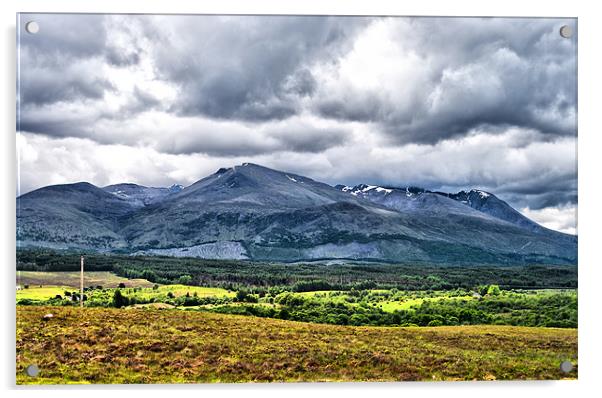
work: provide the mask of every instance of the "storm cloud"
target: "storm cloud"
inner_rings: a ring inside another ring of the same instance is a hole
[[[577,34],[566,40],[557,33],[562,25],[570,24],[577,33],[576,20],[541,18],[458,18],[120,15],[20,14],[18,110],[20,194],[45,185],[85,180],[100,185],[129,181],[148,185],[189,184],[218,169],[249,161],[305,175],[333,184],[367,183],[394,186],[416,185],[431,189],[454,191],[473,188],[489,190],[530,216],[558,229],[575,232],[570,215],[576,213],[577,197],[576,143],[577,139],[576,66]],[[34,19],[41,25],[39,34],[25,34],[24,23]]]
[[[413,142],[434,143],[451,137],[464,135],[471,129],[482,126],[499,127],[517,126],[536,129],[544,134],[561,135],[574,135],[576,131],[576,54],[574,42],[558,39],[558,22],[548,20],[518,19],[385,19],[377,21],[366,29],[363,36],[356,41],[352,50],[334,64],[316,68],[324,83],[315,107],[318,112],[327,117],[376,122],[394,142],[405,143]]]

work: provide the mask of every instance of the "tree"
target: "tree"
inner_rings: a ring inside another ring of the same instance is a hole
[[[192,277],[189,275],[183,275],[179,277],[179,283],[185,285],[187,285],[191,283],[192,281]]]
[[[142,272],[142,278],[147,280],[151,282],[156,282],[158,278],[157,274],[152,270],[146,269],[145,268]]]
[[[129,300],[126,296],[122,295],[121,291],[117,289],[118,290],[115,290],[112,302],[113,307],[118,308],[120,308],[129,305]]]
[[[244,290],[238,290],[236,294],[236,301],[242,302],[245,301],[248,295],[248,292]]]
[[[119,282],[118,288],[126,288],[126,287],[125,283],[121,282],[120,284]]]
[[[500,294],[500,289],[498,285],[490,285],[487,291],[487,295],[496,296]]]
[[[482,296],[486,295],[488,290],[488,285],[482,285],[484,286],[480,286],[476,289],[478,293]]]

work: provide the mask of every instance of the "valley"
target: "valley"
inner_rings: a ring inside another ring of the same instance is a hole
[[[577,378],[577,368],[569,374],[561,374],[558,367],[562,359],[577,363],[576,329],[577,325],[576,268],[568,266],[492,267],[449,267],[359,263],[291,264],[164,257],[86,255],[84,308],[79,308],[78,255],[45,250],[19,251],[17,269],[17,383],[180,383],[205,382],[457,380],[536,379]],[[37,378],[24,377],[22,369],[33,362],[43,370]]]
[[[533,222],[491,193],[474,189],[455,193],[436,192],[414,187],[385,187],[373,185],[333,186],[306,177],[248,163],[222,169],[188,186],[156,188],[123,183],[100,188],[85,182],[40,188],[17,198],[17,379],[19,383],[178,383],[205,382],[553,379],[578,377],[576,368],[569,374],[559,374],[559,363],[565,359],[577,364],[577,237],[553,231]],[[80,255],[85,257],[83,309],[80,305],[79,279]],[[33,362],[42,368],[39,378],[26,378],[21,370]]]

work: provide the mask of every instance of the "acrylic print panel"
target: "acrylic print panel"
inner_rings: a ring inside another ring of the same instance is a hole
[[[548,379],[577,378],[577,314],[576,19],[275,16],[19,14],[18,19],[17,141],[18,145],[16,379],[19,384],[57,383],[166,383]]]

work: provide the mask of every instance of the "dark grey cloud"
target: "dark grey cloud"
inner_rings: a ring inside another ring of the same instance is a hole
[[[577,176],[571,173],[565,175],[550,173],[545,173],[537,178],[524,180],[516,183],[495,187],[501,197],[505,197],[508,201],[517,207],[528,207],[532,209],[537,210],[549,207],[554,207],[570,205],[577,205],[578,201]]]
[[[110,91],[115,89],[113,85],[106,79],[96,77],[85,70],[78,70],[75,68],[67,68],[67,70],[47,69],[31,70],[21,79],[21,102],[24,106],[52,104],[57,102],[66,101],[70,102],[91,99],[95,100],[103,98],[106,91]]]
[[[102,56],[106,50],[106,31],[103,24],[104,17],[99,15],[41,14],[24,14],[20,17],[22,25],[33,19],[40,25],[39,34],[29,34],[21,27],[19,46],[20,67],[19,92],[22,106],[51,104],[56,102],[103,98],[105,90],[113,89],[112,85],[103,76],[98,74],[99,63],[85,62]]]
[[[152,94],[141,89],[137,86],[135,86],[131,100],[120,109],[120,114],[123,119],[139,113],[161,108],[162,105],[161,100],[156,97]],[[109,113],[103,116],[109,118],[115,118],[117,116]]]
[[[123,51],[115,47],[107,49],[106,58],[109,63],[113,65],[120,66],[127,66],[134,65],[140,62],[140,53],[133,51]]]
[[[22,13],[20,18],[22,32],[20,36],[19,46],[21,51],[27,50],[32,62],[38,61],[53,62],[59,65],[66,65],[74,59],[90,57],[97,57],[105,53],[107,33],[104,23],[105,16],[89,14],[52,14]],[[23,28],[28,21],[36,21],[40,27],[38,34],[27,34]],[[28,66],[23,62],[21,66]]]
[[[283,151],[288,151],[300,153],[319,153],[331,148],[342,146],[350,142],[351,138],[351,133],[348,129],[336,127],[317,127],[305,122],[299,121],[291,121],[273,125],[264,131],[265,137],[276,140],[279,149]]]
[[[19,44],[20,58],[20,82],[19,92],[22,106],[45,105],[60,102],[71,102],[102,99],[106,93],[116,90],[108,77],[103,74],[102,69],[105,64],[122,67],[133,66],[140,62],[141,50],[136,34],[127,24],[121,24],[118,29],[121,34],[133,40],[120,46],[115,43],[108,16],[92,14],[21,14],[21,22],[23,26],[30,20],[36,21],[40,27],[39,34],[27,34],[22,26]],[[133,20],[139,19],[134,15]]]
[[[165,135],[159,140],[158,149],[163,152],[174,154],[203,154],[212,156],[229,157],[268,155],[278,152],[292,152],[304,154],[315,154],[323,152],[331,148],[343,145],[351,140],[351,132],[341,128],[319,127],[304,122],[294,121],[276,124],[261,128],[254,125],[248,125],[244,126],[227,124],[201,123],[180,134]]]
[[[559,207],[579,204],[578,203],[577,189],[566,188],[568,189],[561,191],[539,192],[541,193],[521,195],[516,193],[508,194],[499,194],[499,196],[510,203],[516,208],[522,208],[527,207],[534,210],[538,210],[551,207]]]
[[[180,17],[155,49],[158,72],[166,79],[180,86],[181,95],[171,110],[182,115],[201,115],[215,118],[238,119],[250,121],[262,121],[285,118],[298,113],[298,97],[313,94],[316,82],[307,68],[316,59],[333,57],[345,50],[358,30],[371,20],[366,18],[286,17],[279,16],[249,17],[222,17]]]

